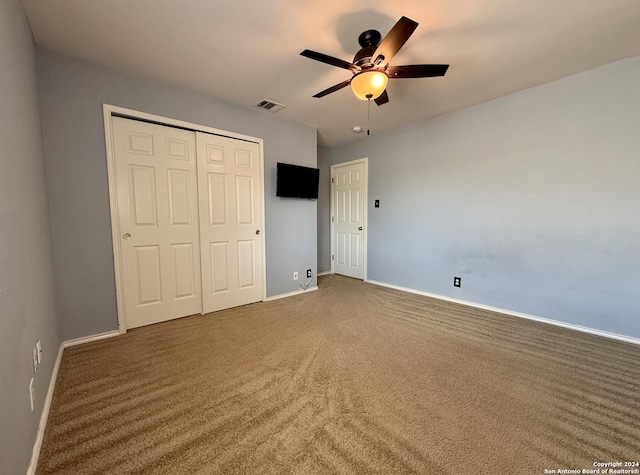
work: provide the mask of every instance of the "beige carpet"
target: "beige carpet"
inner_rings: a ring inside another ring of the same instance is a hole
[[[559,328],[396,291],[337,276],[321,277],[318,290],[298,296],[131,330],[125,336],[65,349],[38,467],[38,474],[126,474],[300,473],[543,474],[545,469],[594,469],[593,463],[640,460],[640,347]]]

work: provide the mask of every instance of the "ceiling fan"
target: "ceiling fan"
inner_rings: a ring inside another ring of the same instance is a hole
[[[353,75],[351,78],[322,91],[312,96],[318,98],[323,97],[350,85],[355,95],[359,98],[365,100],[374,100],[378,106],[386,104],[389,100],[386,90],[388,79],[405,78],[416,78],[444,76],[449,66],[444,64],[429,64],[394,66],[388,65],[393,57],[407,41],[419,24],[408,18],[403,16],[381,41],[381,33],[376,30],[368,30],[359,35],[358,41],[361,47],[351,63],[325,54],[306,49],[300,53],[302,56],[351,71]]]

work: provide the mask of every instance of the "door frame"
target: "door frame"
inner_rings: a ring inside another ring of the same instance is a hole
[[[214,128],[202,125],[156,115],[140,111],[103,103],[103,116],[106,150],[112,239],[118,325],[118,331],[122,334],[127,332],[124,302],[124,281],[122,271],[120,233],[118,217],[119,213],[117,199],[114,138],[111,117],[115,116],[144,121],[166,126],[179,128],[237,139],[258,144],[259,150],[258,156],[259,162],[259,184],[262,201],[261,210],[262,228],[266,231],[265,217],[264,172],[264,152],[263,139]],[[265,232],[261,232],[260,244],[262,249],[262,301],[266,301],[266,255]]]
[[[368,220],[368,156],[363,158],[331,165],[330,170],[330,177],[331,181],[330,188],[330,231],[331,235],[330,239],[331,243],[331,274],[335,274],[335,236],[334,223],[335,219],[334,212],[335,196],[334,198],[335,184],[333,179],[335,169],[346,166],[362,163],[364,164],[364,185],[363,198],[364,202],[363,213],[363,229],[364,227],[362,247],[363,245],[363,281],[367,281],[367,264]]]

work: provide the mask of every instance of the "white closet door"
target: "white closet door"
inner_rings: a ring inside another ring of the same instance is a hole
[[[120,248],[120,263],[122,271],[126,327],[132,328],[199,313],[202,309],[200,255],[198,217],[195,133],[188,131],[116,117],[112,118],[114,143]]]
[[[333,175],[332,179],[334,232],[333,230],[334,252],[333,261],[335,273],[359,279],[364,279],[364,261],[365,257],[364,244],[365,207],[366,185],[365,166],[364,161],[352,164],[332,166]]]
[[[203,312],[205,313],[263,300],[263,267],[262,178],[260,153],[258,144],[251,142],[197,132],[198,179],[202,265]]]

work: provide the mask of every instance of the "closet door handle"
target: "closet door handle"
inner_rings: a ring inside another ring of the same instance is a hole
[[[257,235],[261,234],[260,233],[260,230],[256,230],[255,233]]]
[[[124,233],[122,236],[123,239],[126,240],[130,240],[132,236],[131,235],[130,233]]]
[[[360,230],[363,230],[363,228],[364,227],[360,226],[359,225],[358,230],[362,231]]]

